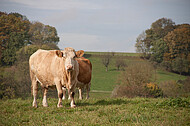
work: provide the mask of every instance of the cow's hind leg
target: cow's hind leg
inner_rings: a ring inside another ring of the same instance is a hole
[[[38,91],[37,82],[34,78],[32,81],[32,89],[33,99],[34,97],[33,101],[33,105],[31,106],[36,107],[37,107],[37,93]]]
[[[43,99],[42,103],[44,107],[48,107],[47,98],[47,96],[48,88],[44,88],[44,92]]]
[[[86,85],[86,91],[87,89],[86,95],[86,99],[89,99],[89,94],[91,83],[90,83]]]
[[[82,100],[82,90],[83,89],[79,88],[79,99]]]

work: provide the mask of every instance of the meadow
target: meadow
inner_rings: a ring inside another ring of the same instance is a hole
[[[56,108],[57,99],[53,98],[48,98],[49,106],[45,108],[40,104],[42,99],[38,99],[39,104],[38,108],[31,108],[32,99],[29,98],[24,100],[20,99],[9,99],[4,101],[0,101],[0,125],[4,126],[5,125],[40,125],[94,125],[92,126],[99,125],[139,125],[161,126],[159,125],[168,126],[183,126],[190,125],[190,109],[189,102],[190,104],[190,99],[186,98],[180,99],[182,98],[168,99],[164,98],[160,99],[146,98],[134,98],[132,99],[124,98],[110,99],[112,98],[96,99],[92,98],[88,100],[76,100],[77,108],[71,109],[68,100],[64,101],[63,104],[64,104],[63,108]]]
[[[116,58],[118,56],[123,56],[127,64],[138,62],[144,62],[144,60],[140,59],[137,54],[127,53],[116,53],[112,59],[107,73],[106,70],[101,61],[101,55],[104,53],[91,52],[87,52],[86,57],[92,62],[93,68],[92,81],[90,95],[90,99],[86,100],[79,100],[76,94],[76,103],[77,107],[73,109],[70,108],[70,101],[68,100],[63,101],[63,108],[58,108],[56,107],[58,100],[56,97],[51,97],[49,93],[48,101],[49,107],[42,107],[42,99],[40,95],[38,99],[39,108],[32,108],[32,97],[30,97],[23,99],[20,98],[0,100],[0,126],[9,125],[152,125],[156,126],[165,125],[163,126],[172,125],[176,126],[183,125],[190,125],[190,97],[184,98],[120,98],[110,98],[112,91],[117,83],[117,77],[123,71],[118,71],[115,66]],[[173,80],[186,79],[185,75],[180,77],[178,74],[167,72],[159,69],[155,72],[157,77],[156,84],[168,80]]]

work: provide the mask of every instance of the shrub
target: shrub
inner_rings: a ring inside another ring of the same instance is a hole
[[[167,81],[160,83],[159,87],[161,88],[163,92],[163,96],[166,97],[176,97],[180,96],[182,90],[181,89],[180,85],[175,81],[171,80],[172,81]]]
[[[141,96],[139,97],[146,96],[144,97],[148,96],[148,93],[146,89],[146,85],[149,81],[152,76],[153,72],[153,69],[151,65],[147,63],[143,62],[139,62],[141,63],[137,63],[129,65],[126,69],[126,70],[122,72],[118,78],[118,79],[117,83],[120,84],[116,86],[112,93],[112,97],[132,97]]]
[[[157,86],[158,85],[151,82],[146,84],[146,89],[148,93],[149,97],[153,97],[157,98],[158,97],[162,97],[163,95],[163,93],[162,90]]]
[[[183,83],[183,88],[185,92],[186,93],[190,93],[190,77],[187,77],[186,81],[185,79]]]

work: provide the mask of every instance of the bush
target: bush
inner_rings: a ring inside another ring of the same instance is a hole
[[[182,89],[180,85],[175,81],[171,80],[172,81],[167,81],[160,83],[159,87],[161,88],[163,92],[163,96],[166,97],[177,97],[181,95],[182,91]]]
[[[161,89],[155,84],[151,82],[149,83],[147,83],[146,88],[146,89],[148,93],[149,97],[154,97],[155,98],[164,96],[163,95],[163,93]]]
[[[149,95],[146,89],[146,85],[149,81],[152,76],[153,72],[153,69],[151,65],[147,63],[143,62],[139,62],[141,63],[132,64],[127,67],[125,71],[122,72],[118,78],[118,79],[117,83],[120,84],[116,86],[112,93],[112,97],[132,97],[141,96],[139,97],[145,96],[143,97],[149,96]]]
[[[190,77],[187,77],[186,81],[185,79],[183,83],[183,88],[185,92],[186,93],[190,93]]]

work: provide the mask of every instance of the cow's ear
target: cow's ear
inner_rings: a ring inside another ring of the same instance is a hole
[[[63,57],[63,52],[59,51],[61,50],[56,50],[56,55],[59,57]]]
[[[84,51],[82,50],[80,50],[76,52],[76,57],[78,57],[78,58],[83,56],[84,55]]]

